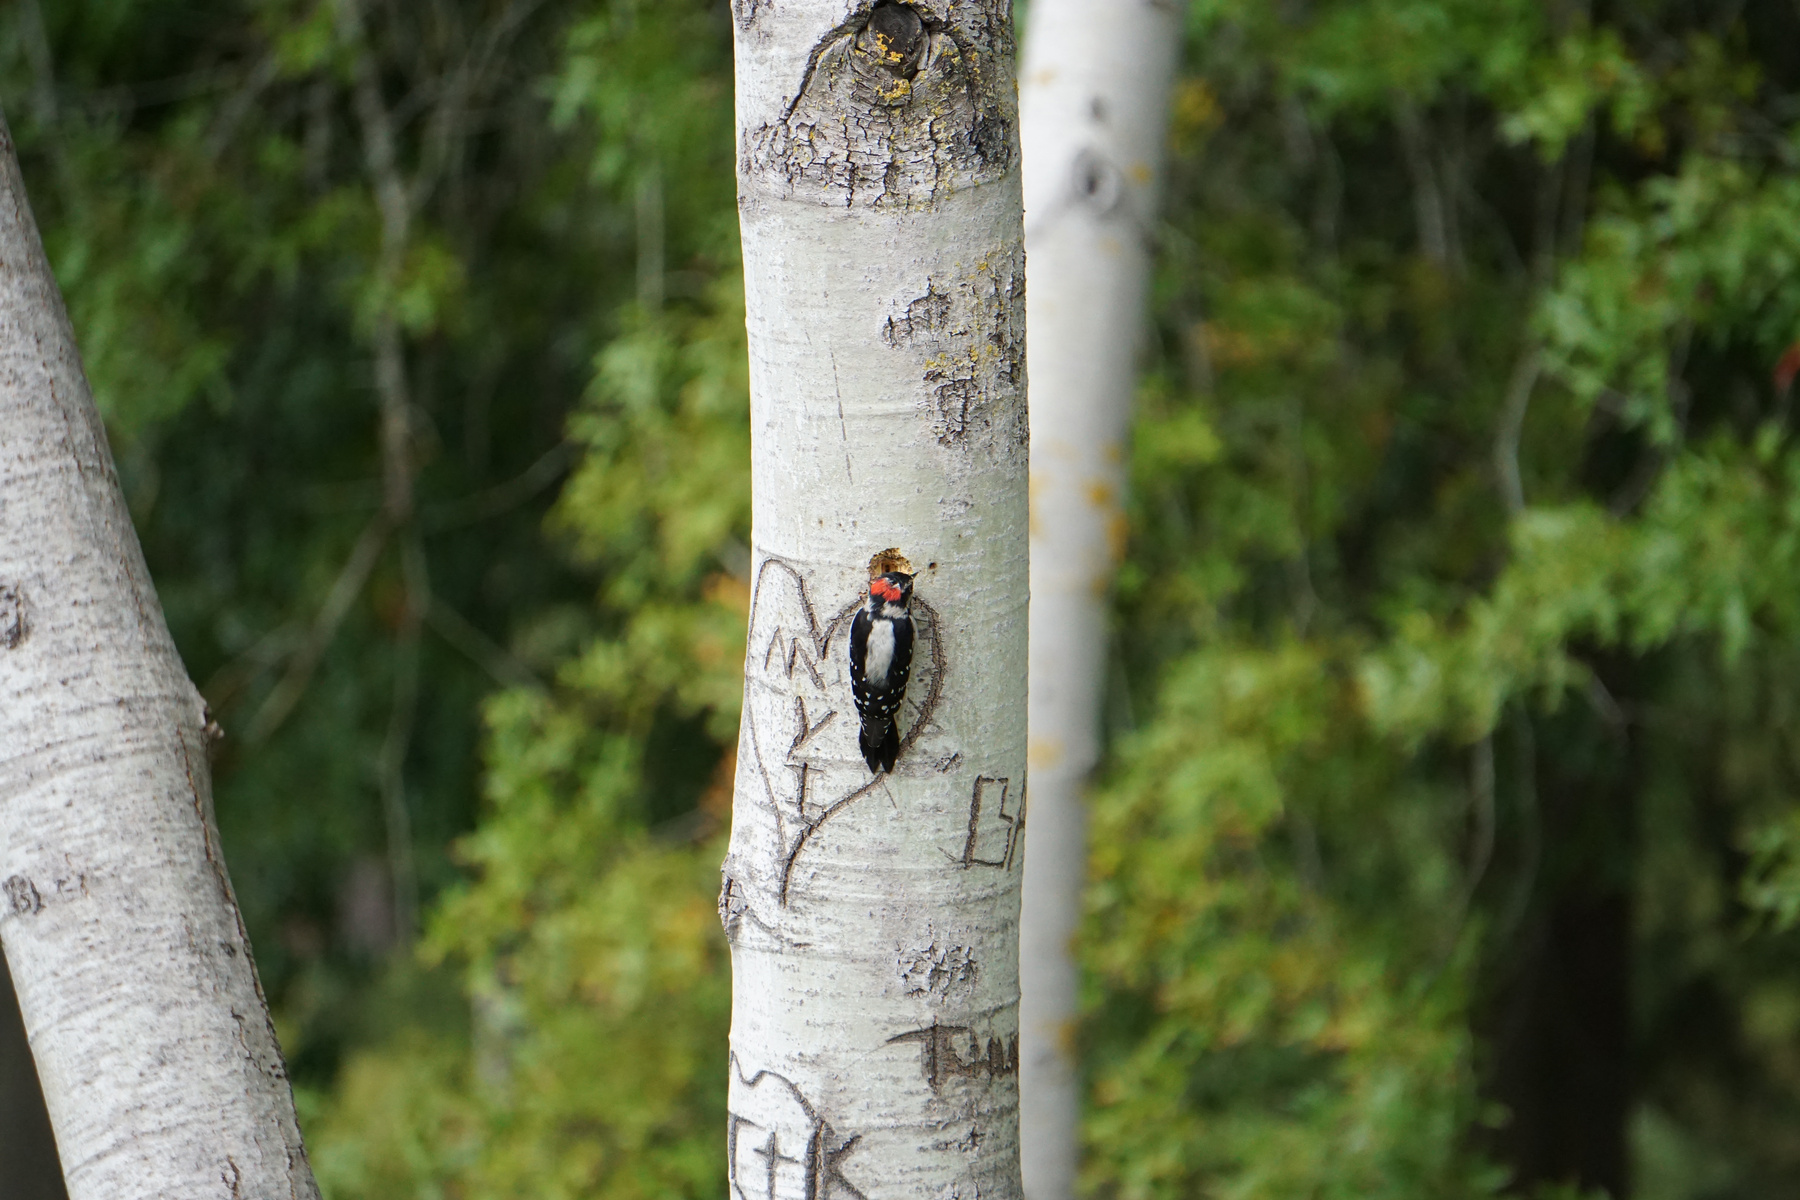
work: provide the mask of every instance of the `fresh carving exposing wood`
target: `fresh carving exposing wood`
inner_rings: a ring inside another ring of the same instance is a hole
[[[751,356],[755,562],[733,828],[718,909],[732,944],[734,993],[728,1146],[731,1186],[737,1200],[825,1200],[898,1194],[1017,1200],[1017,921],[1025,795],[1025,652],[1028,429],[1023,401],[1023,253],[1010,24],[1005,1],[899,3],[737,3],[740,196]],[[911,561],[912,674],[896,716],[900,747],[891,773],[872,774],[860,751],[847,657],[851,618],[868,592],[872,554]]]
[[[213,827],[207,753],[214,727],[175,650],[143,561],[64,310],[27,203],[9,133],[0,120],[0,881],[0,931],[73,1200],[315,1198],[287,1078]]]

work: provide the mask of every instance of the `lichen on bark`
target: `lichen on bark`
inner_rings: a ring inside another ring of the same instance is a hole
[[[1013,57],[1011,26],[1002,0],[940,1],[913,6],[886,3],[860,8],[816,44],[792,99],[777,119],[746,132],[742,155],[743,176],[780,197],[846,207],[926,207],[953,190],[999,179],[1016,166],[1017,103],[1010,67]],[[917,38],[908,37],[907,22],[917,25]]]

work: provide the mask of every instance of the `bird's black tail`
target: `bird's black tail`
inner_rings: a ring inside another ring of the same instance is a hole
[[[863,721],[859,735],[859,747],[871,773],[892,772],[899,752],[900,740],[897,722],[875,719]]]

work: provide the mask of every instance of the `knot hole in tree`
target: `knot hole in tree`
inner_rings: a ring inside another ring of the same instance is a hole
[[[883,1],[872,9],[868,21],[856,38],[856,48],[880,67],[898,78],[910,80],[919,70],[928,42],[928,30],[924,19],[916,9],[906,4]]]
[[[1075,155],[1071,165],[1071,181],[1076,203],[1096,216],[1103,216],[1109,213],[1119,204],[1124,192],[1124,182],[1120,171],[1103,153],[1091,147],[1084,147]]]

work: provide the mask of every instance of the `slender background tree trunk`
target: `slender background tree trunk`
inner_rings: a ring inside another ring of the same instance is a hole
[[[1030,1200],[1065,1200],[1073,1194],[1078,1144],[1079,1095],[1072,1037],[1078,975],[1072,953],[1085,871],[1083,788],[1098,759],[1108,636],[1107,603],[1113,572],[1125,549],[1123,504],[1128,429],[1150,261],[1150,232],[1180,26],[1178,5],[1161,0],[1033,0],[1021,92],[1030,273],[1031,471],[1030,767],[1032,778],[1032,837],[1026,860],[1022,938],[1023,1180]]]
[[[212,824],[207,752],[212,726],[169,635],[133,530],[63,306],[30,213],[9,132],[0,120],[0,939],[12,972],[72,1199],[316,1197],[297,1127],[290,1089]]]
[[[737,1197],[1018,1198],[1018,913],[1025,793],[1028,431],[1024,403],[1024,278],[1012,36],[1008,0],[933,0],[915,7],[815,0],[735,3],[741,219],[747,293],[753,426],[754,580],[732,836],[719,905],[734,952],[728,1161]],[[895,774],[872,777],[859,755],[846,659],[849,618],[866,592],[870,556],[895,546],[916,568],[914,664]]]

